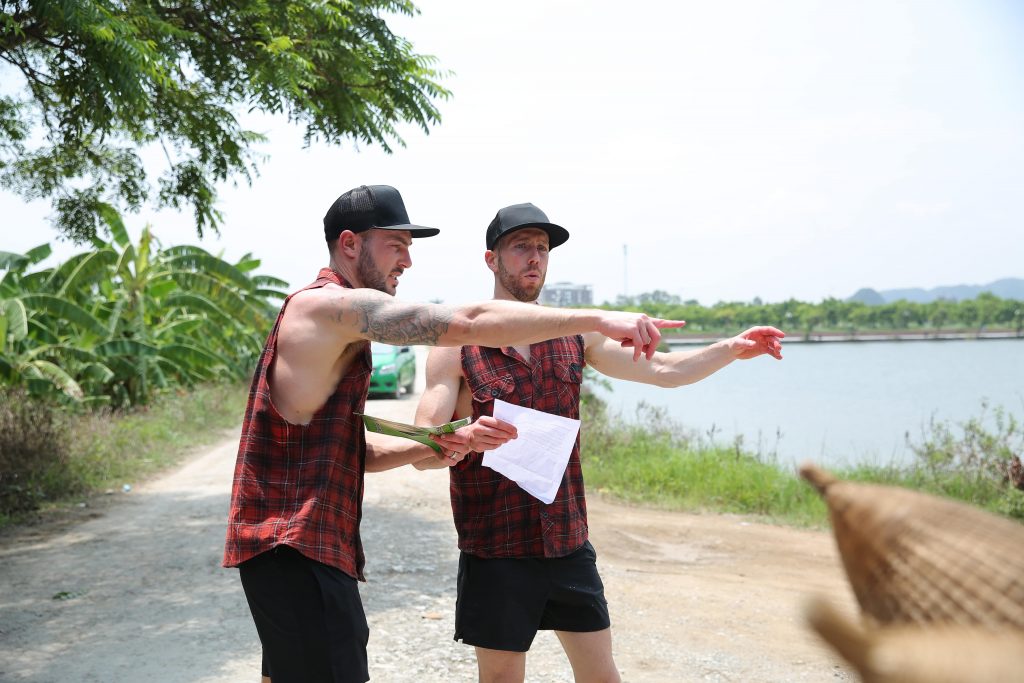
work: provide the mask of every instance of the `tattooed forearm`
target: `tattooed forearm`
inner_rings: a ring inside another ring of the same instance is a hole
[[[367,300],[354,302],[359,330],[374,340],[397,345],[413,344],[436,345],[441,336],[447,332],[454,313],[448,306],[400,303],[391,301]]]

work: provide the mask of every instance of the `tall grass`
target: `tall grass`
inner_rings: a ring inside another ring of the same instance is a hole
[[[8,388],[0,386],[0,517],[33,509],[57,487],[58,474],[66,470],[69,453],[70,437],[66,422],[57,404],[47,400],[32,398],[24,388]]]
[[[641,405],[634,420],[610,414],[603,402],[589,395],[583,406],[582,460],[588,488],[609,494],[626,501],[646,503],[671,509],[749,514],[771,521],[802,526],[826,526],[828,511],[818,495],[789,468],[779,466],[773,452],[750,452],[740,439],[728,444],[716,440],[714,434],[701,434],[672,421],[663,409]],[[1024,452],[1019,423],[1000,411],[994,428],[988,428],[983,418],[961,425],[933,424],[920,443],[911,443],[918,460],[907,467],[856,466],[833,471],[839,478],[906,487],[961,500],[997,513],[1024,520],[1024,493],[1005,475],[1014,457]]]
[[[202,385],[191,390],[179,390],[163,395],[148,407],[119,412],[104,411],[77,416],[73,419],[76,436],[69,464],[73,478],[88,489],[99,489],[143,479],[176,463],[192,448],[213,442],[229,429],[240,426],[247,398],[247,387],[235,384]]]

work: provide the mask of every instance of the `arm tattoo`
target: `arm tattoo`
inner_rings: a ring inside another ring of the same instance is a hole
[[[354,306],[360,331],[374,340],[397,345],[413,344],[436,345],[441,336],[448,331],[453,312],[450,307],[437,305],[411,304],[373,300],[354,301]]]

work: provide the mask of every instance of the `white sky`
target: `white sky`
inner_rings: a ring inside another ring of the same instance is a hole
[[[398,296],[458,302],[490,297],[492,280],[482,260],[485,227],[500,206],[531,200],[573,235],[567,244],[553,251],[548,280],[593,284],[597,302],[657,288],[708,304],[723,300],[847,297],[858,289],[985,283],[1001,277],[1024,277],[1024,7],[1013,0],[806,2],[597,2],[538,0],[511,3],[421,0],[419,17],[394,19],[392,27],[454,74],[444,81],[455,97],[441,104],[443,122],[428,135],[407,128],[407,147],[389,156],[375,148],[302,146],[301,131],[279,120],[259,119],[248,124],[270,135],[260,176],[252,186],[223,187],[218,205],[226,218],[220,235],[200,244],[233,259],[250,250],[264,261],[260,271],[303,286],[326,261],[321,218],[338,194],[358,184],[390,183],[401,191],[413,222],[442,228],[441,236],[417,242]],[[46,221],[50,208],[0,191],[0,250],[21,251],[56,237]],[[148,220],[164,244],[198,243],[189,216],[166,212],[127,217],[135,233]],[[57,251],[65,257],[77,250],[64,242]]]

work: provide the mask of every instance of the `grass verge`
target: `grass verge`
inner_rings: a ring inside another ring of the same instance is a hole
[[[732,444],[719,444],[670,420],[664,410],[647,406],[637,412],[646,416],[637,422],[610,415],[601,401],[591,398],[583,406],[582,458],[587,487],[623,500],[677,510],[748,514],[770,522],[823,528],[828,525],[827,508],[815,491],[789,468],[781,467],[771,455],[758,455],[744,450],[741,440]],[[1024,521],[1024,492],[1010,485],[1000,474],[1000,461],[960,458],[958,452],[943,460],[935,457],[933,440],[913,448],[920,461],[906,467],[861,466],[830,471],[841,479],[900,486],[963,501],[995,513]],[[1001,429],[992,440],[1013,441],[1021,432]],[[945,443],[952,450],[969,442],[971,422],[963,439]],[[937,425],[933,428],[949,433],[950,425]]]
[[[124,484],[134,485],[180,461],[194,448],[214,442],[228,430],[240,425],[247,398],[246,386],[234,384],[202,386],[161,396],[145,407],[124,411],[104,411],[81,414],[59,414],[61,436],[53,438],[52,449],[57,455],[49,455],[39,467],[25,471],[16,485],[22,504],[0,511],[0,528],[23,521],[40,512],[52,511],[80,501],[85,496],[111,489],[120,490]]]

